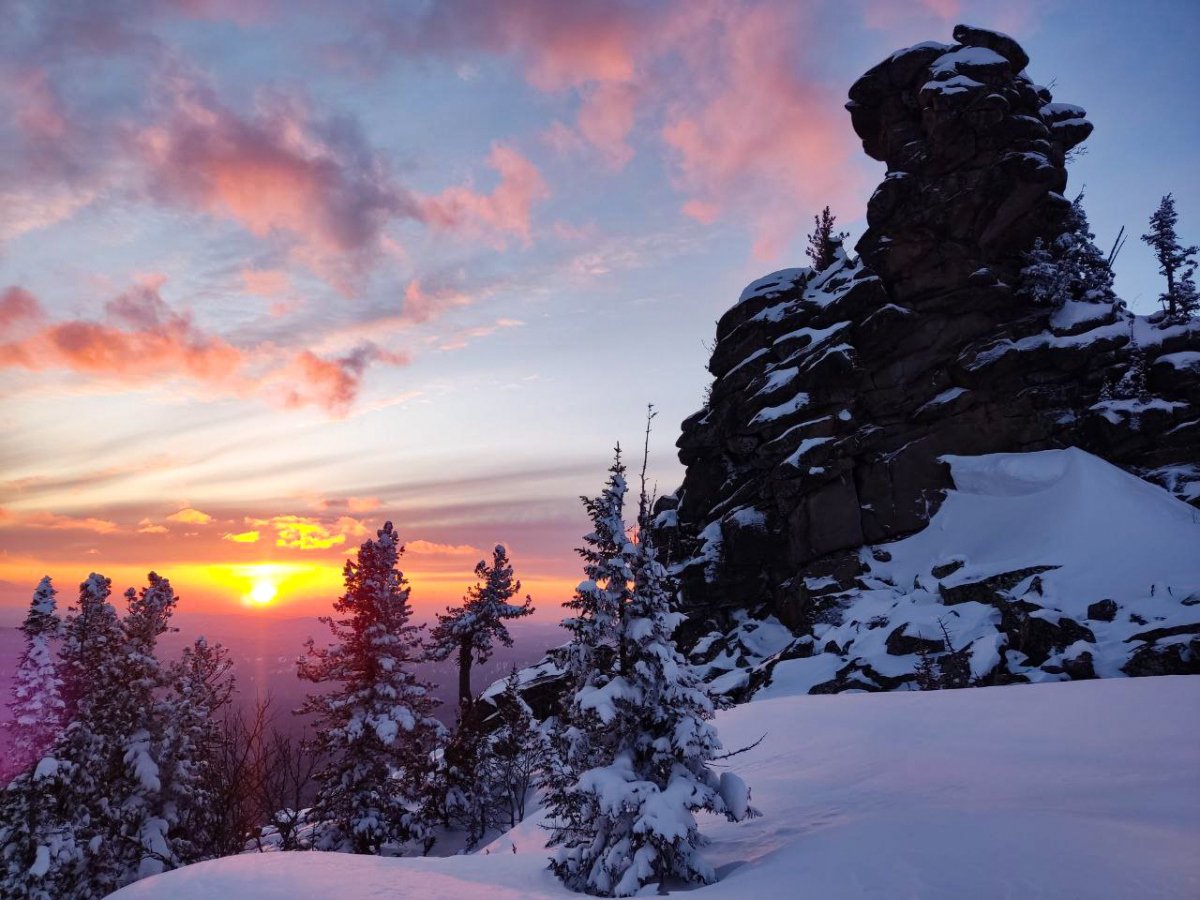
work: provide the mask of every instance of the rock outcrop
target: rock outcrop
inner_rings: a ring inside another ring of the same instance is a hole
[[[842,253],[825,272],[789,268],[752,283],[720,321],[709,367],[714,379],[707,407],[684,421],[678,445],[686,471],[682,487],[656,507],[660,544],[669,548],[695,635],[768,614],[802,637],[845,605],[846,591],[863,590],[873,561],[887,555],[886,544],[925,528],[953,482],[943,456],[1022,452],[1077,447],[1175,491],[1176,496],[1200,506],[1200,322],[1170,324],[1130,314],[1118,299],[1040,307],[1021,294],[1019,276],[1024,256],[1038,238],[1050,241],[1062,232],[1070,204],[1064,198],[1067,154],[1093,130],[1081,108],[1057,102],[1026,75],[1027,56],[1014,39],[959,25],[952,44],[925,43],[894,54],[854,83],[847,107],[867,154],[888,164],[886,177],[870,200],[857,259]],[[1026,659],[1045,658],[1088,638],[1083,623],[1061,626],[1026,622]],[[1015,586],[1029,592],[1029,574],[992,588],[998,618],[1022,613],[1005,605]],[[893,648],[938,636],[894,631],[886,636]],[[1078,653],[1067,668],[1084,676],[1093,666]],[[879,671],[869,685],[885,686],[889,676]]]

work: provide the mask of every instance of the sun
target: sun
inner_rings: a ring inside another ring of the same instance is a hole
[[[274,601],[278,594],[278,582],[272,577],[263,575],[256,577],[245,599],[252,605],[267,605]]]

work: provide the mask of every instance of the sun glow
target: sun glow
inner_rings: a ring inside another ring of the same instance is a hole
[[[272,576],[264,575],[256,578],[250,590],[245,596],[244,600],[249,604],[260,605],[266,605],[275,600],[278,594],[278,583]]]

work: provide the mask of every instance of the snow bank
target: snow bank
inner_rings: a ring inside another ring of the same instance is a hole
[[[1063,898],[1195,897],[1200,889],[1200,716],[1200,678],[1172,677],[908,693],[790,697],[752,702],[720,714],[717,722],[727,748],[738,748],[764,737],[756,748],[734,759],[764,817],[740,824],[705,817],[700,826],[713,840],[707,852],[722,881],[686,894],[701,900],[784,897],[819,900],[992,897]],[[192,866],[137,883],[112,896],[121,900],[208,900],[213,897],[295,900],[302,898],[419,897],[423,900],[579,897],[562,889],[546,869],[545,833],[534,816],[478,854],[437,859],[385,859],[313,852],[248,855]]]

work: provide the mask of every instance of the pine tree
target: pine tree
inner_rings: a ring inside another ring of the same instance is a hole
[[[567,733],[558,735],[559,748],[567,750],[549,796],[551,844],[560,848],[550,866],[570,889],[608,896],[631,896],[647,885],[668,878],[709,884],[716,875],[697,852],[702,843],[694,813],[702,810],[739,818],[751,813],[744,784],[733,774],[720,779],[709,766],[721,747],[712,720],[713,702],[677,649],[672,634],[683,618],[669,609],[676,591],[653,546],[644,476],[639,508],[639,543],[613,541],[621,564],[602,558],[604,569],[626,577],[633,584],[621,615],[609,617],[606,638],[617,641],[620,666],[605,679],[573,677],[575,691],[564,717]],[[624,533],[622,514],[624,482],[621,476],[618,490],[611,490],[620,474],[618,461],[607,494],[589,507],[596,529],[588,538]],[[577,596],[581,607],[599,594],[586,581]],[[571,658],[587,655],[573,640]],[[594,630],[577,627],[575,634],[594,636]]]
[[[1073,202],[1064,222],[1063,232],[1049,242],[1039,238],[1025,257],[1020,277],[1022,291],[1034,302],[1043,305],[1057,307],[1070,300],[1099,303],[1115,301],[1112,272],[1107,259],[1094,242],[1095,237],[1090,229],[1081,192]]]
[[[1169,320],[1175,320],[1193,315],[1200,309],[1194,278],[1197,262],[1194,258],[1200,249],[1195,246],[1185,247],[1180,243],[1176,229],[1178,216],[1172,194],[1168,193],[1162,199],[1158,208],[1150,219],[1150,230],[1140,238],[1154,250],[1161,272],[1167,278],[1167,291],[1160,296]]]
[[[508,602],[521,591],[521,582],[514,579],[514,572],[505,547],[498,544],[494,549],[491,565],[482,559],[474,569],[478,583],[469,589],[462,606],[448,608],[446,613],[438,615],[438,623],[429,636],[429,658],[440,661],[456,654],[459,668],[459,701],[461,710],[465,710],[472,700],[471,671],[473,663],[483,664],[491,657],[495,640],[509,648],[514,643],[504,622],[532,614],[531,598],[527,596],[521,605]]]
[[[31,768],[48,750],[64,726],[65,705],[62,696],[62,678],[51,645],[60,635],[61,623],[56,610],[56,593],[49,577],[41,579],[34,592],[29,610],[21,627],[25,640],[25,647],[14,675],[10,707],[12,711],[10,751],[11,757],[5,775],[10,776]]]
[[[847,236],[847,232],[834,232],[836,217],[831,214],[830,207],[826,206],[819,215],[814,216],[814,230],[808,237],[808,245],[806,252],[812,263],[812,268],[819,272],[829,268],[835,261],[837,251]]]
[[[410,623],[409,588],[397,565],[402,548],[390,521],[372,539],[361,544],[356,561],[347,561],[344,570],[345,592],[333,606],[341,618],[323,617],[337,643],[318,649],[310,639],[307,659],[300,660],[300,676],[315,683],[334,686],[331,692],[309,696],[300,711],[316,714],[317,743],[331,758],[317,777],[320,786],[313,813],[324,825],[319,848],[378,854],[385,844],[428,838],[428,828],[415,804],[424,794],[433,745],[444,729],[431,714],[436,703],[428,685],[416,679],[410,668],[424,657],[420,627]]]

